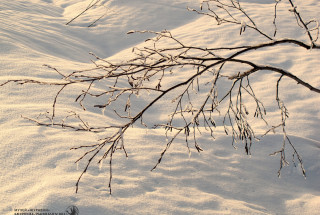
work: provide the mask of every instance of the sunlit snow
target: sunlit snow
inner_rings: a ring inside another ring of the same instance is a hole
[[[112,195],[109,194],[109,162],[94,163],[80,181],[79,192],[75,194],[75,184],[85,165],[85,161],[75,162],[84,151],[74,151],[69,148],[97,142],[103,135],[46,127],[39,127],[20,116],[35,117],[41,113],[52,110],[52,101],[59,88],[39,85],[20,85],[10,84],[0,87],[0,183],[0,214],[13,215],[15,209],[48,209],[52,212],[64,212],[70,205],[78,206],[80,215],[135,214],[277,214],[315,215],[320,213],[320,95],[298,85],[293,80],[285,79],[281,84],[281,96],[290,112],[290,117],[287,123],[287,132],[303,159],[307,177],[303,177],[301,170],[292,163],[283,169],[280,179],[277,174],[279,167],[279,157],[268,155],[281,148],[283,137],[281,133],[270,134],[252,146],[252,155],[248,157],[240,144],[237,150],[231,145],[231,137],[226,136],[222,127],[217,127],[214,142],[206,132],[198,141],[204,151],[200,153],[192,147],[190,154],[182,136],[175,141],[156,170],[150,171],[157,161],[166,143],[166,137],[161,129],[130,128],[122,137],[128,153],[128,160],[123,152],[115,153],[113,160],[113,172]],[[185,43],[204,47],[227,46],[240,46],[264,39],[247,29],[239,36],[239,26],[227,25],[217,26],[214,20],[187,10],[187,7],[199,9],[200,0],[104,0],[105,6],[90,10],[69,25],[64,25],[85,8],[92,0],[18,0],[10,1],[0,0],[0,83],[12,78],[35,78],[53,80],[58,76],[42,64],[47,64],[67,73],[80,68],[91,68],[93,57],[90,53],[112,60],[123,60],[129,56],[134,46],[142,46],[148,34],[126,34],[131,30],[168,30]],[[257,53],[253,52],[244,55],[256,62],[280,66],[320,89],[320,50],[307,50],[290,46],[280,46],[276,49],[266,49]],[[258,73],[251,82],[258,96],[263,99],[268,110],[267,117],[272,122],[277,122],[280,116],[275,104],[275,83],[279,75],[268,73]],[[261,28],[272,35],[273,21],[274,0],[242,0],[242,5]],[[303,29],[297,28],[295,19],[285,7],[280,5],[278,11],[278,38],[293,37],[306,41]],[[320,2],[316,0],[295,0],[304,18],[319,20]],[[78,105],[69,103],[80,89],[70,89],[70,94],[62,93],[57,104],[60,112],[68,112]],[[151,124],[160,119],[167,120],[167,114],[156,114],[166,109],[166,100],[161,102],[145,116],[146,123]],[[97,111],[88,110],[87,117],[92,120],[114,123],[116,119]],[[91,28],[86,27],[105,12],[105,15]],[[263,133],[263,123],[257,122],[257,131]],[[147,95],[138,97],[143,100]],[[242,28],[248,23],[242,22]]]

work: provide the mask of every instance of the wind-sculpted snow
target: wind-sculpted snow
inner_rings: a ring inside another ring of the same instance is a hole
[[[31,50],[58,57],[85,62],[89,61],[89,52],[93,52],[102,57],[107,57],[123,49],[131,46],[146,39],[146,36],[137,35],[129,37],[126,33],[130,30],[143,30],[150,29],[159,31],[165,29],[171,29],[183,24],[195,18],[195,15],[186,10],[187,6],[194,6],[199,5],[192,2],[178,1],[174,3],[166,0],[152,1],[139,1],[135,0],[127,1],[106,1],[105,6],[94,8],[85,13],[69,25],[72,27],[64,25],[69,21],[80,13],[88,6],[91,1],[26,1],[18,0],[13,2],[5,1],[0,2],[1,11],[0,16],[1,42],[13,43],[17,46],[27,47]],[[104,15],[102,19],[96,23],[96,27],[92,28],[87,28],[96,18]],[[11,46],[4,44],[2,51]]]
[[[132,214],[260,214],[297,214],[317,215],[320,210],[320,108],[320,97],[289,80],[284,80],[281,84],[281,94],[290,114],[287,126],[288,134],[302,157],[307,174],[306,180],[299,169],[292,163],[282,170],[281,178],[277,177],[280,157],[268,155],[282,148],[283,135],[271,134],[252,146],[252,155],[247,157],[242,146],[236,144],[237,150],[231,145],[232,139],[226,136],[221,126],[217,127],[214,141],[205,131],[198,142],[204,150],[200,154],[192,148],[190,158],[184,137],[178,137],[156,170],[151,171],[167,141],[163,131],[131,127],[123,137],[129,157],[118,151],[113,158],[113,192],[110,197],[108,188],[109,166],[107,161],[99,165],[95,163],[90,167],[80,183],[78,195],[75,191],[75,183],[87,163],[81,161],[78,166],[74,163],[84,151],[69,151],[71,147],[96,143],[103,135],[46,127],[39,127],[19,116],[35,117],[41,113],[52,110],[52,101],[59,88],[36,85],[23,86],[11,84],[0,87],[0,183],[0,215],[14,215],[14,209],[48,209],[52,212],[64,212],[69,206],[76,205],[81,215]],[[144,46],[143,41],[150,35],[126,34],[129,30],[155,30],[170,29],[175,36],[188,44],[204,47],[243,45],[261,40],[250,28],[240,37],[238,28],[231,25],[217,26],[215,20],[187,11],[187,6],[199,9],[199,0],[103,0],[104,7],[94,8],[68,25],[64,25],[82,11],[92,0],[16,0],[11,1],[0,1],[0,82],[17,77],[55,80],[58,76],[55,72],[41,65],[47,64],[64,73],[80,69],[92,68],[89,51],[109,60],[121,61],[130,56],[133,45]],[[319,65],[320,59],[319,51],[282,46],[276,49],[268,48],[261,52],[249,53],[245,56],[258,63],[265,63],[283,67],[315,86],[320,87]],[[271,105],[275,102],[275,86],[278,76],[268,73],[260,73],[252,78],[252,85],[258,97],[263,99],[268,110],[267,117],[272,122],[279,120],[279,111]],[[243,4],[263,29],[273,33],[273,0],[242,0]],[[293,35],[303,40],[306,32],[291,26],[297,23],[284,6],[280,5],[278,14],[281,19],[279,37],[289,37]],[[82,109],[74,102],[76,94],[82,91],[80,87],[64,93],[58,98],[57,106],[61,113]],[[319,19],[319,0],[299,1],[305,17]],[[163,100],[147,113],[145,121],[150,124],[157,120],[166,119],[167,115],[156,115],[169,107],[168,102]],[[116,119],[89,107],[86,113],[87,121],[117,123]],[[103,14],[107,13],[92,27],[86,27]],[[148,95],[140,95],[141,102],[135,105],[143,105]],[[262,134],[263,124],[256,123],[257,131]],[[93,88],[102,90],[106,87],[97,84]],[[183,72],[175,78],[184,78]],[[220,84],[219,89],[224,90],[226,86]],[[167,84],[177,80],[171,78]],[[229,67],[234,71],[239,68]]]

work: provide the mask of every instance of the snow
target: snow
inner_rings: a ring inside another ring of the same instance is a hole
[[[20,116],[35,117],[40,113],[52,110],[52,101],[59,88],[33,85],[22,86],[11,84],[0,87],[0,161],[1,165],[0,176],[0,214],[13,215],[15,209],[48,209],[52,212],[63,212],[71,205],[77,206],[81,214],[101,215],[106,214],[291,214],[319,214],[320,208],[320,108],[320,96],[286,78],[281,82],[280,94],[289,110],[290,117],[287,123],[287,132],[303,159],[307,177],[303,177],[299,168],[291,164],[282,170],[281,179],[277,175],[280,157],[268,155],[281,148],[283,136],[279,133],[271,134],[253,145],[251,157],[246,155],[241,144],[235,150],[231,144],[231,138],[226,136],[221,126],[217,128],[214,141],[205,132],[198,141],[203,150],[200,154],[192,147],[190,156],[183,137],[179,137],[173,144],[156,170],[151,172],[166,144],[166,138],[163,131],[135,127],[128,130],[122,137],[129,157],[121,152],[114,153],[112,195],[109,195],[108,183],[109,177],[109,165],[107,161],[102,164],[93,163],[80,182],[79,192],[75,194],[75,184],[86,163],[82,161],[74,163],[84,151],[75,151],[70,148],[95,142],[104,135],[84,132],[75,132],[65,129],[39,127]],[[128,58],[133,46],[141,46],[150,35],[126,34],[129,30],[171,30],[174,35],[186,43],[205,47],[224,46],[237,46],[264,40],[248,28],[239,36],[239,29],[231,25],[217,26],[213,20],[186,10],[187,6],[198,9],[200,0],[116,0],[102,1],[106,6],[94,8],[69,25],[64,25],[87,6],[92,0],[16,0],[0,2],[0,82],[14,78],[34,78],[54,80],[59,76],[42,64],[47,64],[65,73],[79,69],[92,67],[90,52],[111,60],[121,60]],[[256,62],[270,64],[283,67],[314,86],[320,88],[319,64],[320,60],[319,50],[306,50],[290,46],[280,46],[276,49],[265,49],[256,53],[251,52],[245,55]],[[279,76],[271,73],[254,75],[252,85],[258,96],[263,99],[268,111],[267,118],[272,122],[278,122],[280,115],[275,105],[275,82]],[[262,28],[273,34],[273,1],[243,0],[242,4]],[[305,32],[296,27],[295,20],[284,3],[279,5],[278,38],[294,37],[307,41]],[[319,19],[320,2],[316,0],[295,0],[305,19]],[[61,94],[58,103],[59,113],[82,108],[71,102],[79,92],[80,88]],[[148,112],[145,118],[147,124],[154,124],[154,120],[167,120],[167,115],[160,112],[169,108],[163,99],[157,106]],[[88,121],[116,123],[116,118],[89,108],[86,115]],[[107,14],[93,27],[86,27],[103,13]],[[257,122],[256,129],[263,133],[264,123]],[[141,95],[139,99],[145,100],[149,95]],[[175,80],[167,80],[168,85]],[[100,86],[94,86],[98,91]]]

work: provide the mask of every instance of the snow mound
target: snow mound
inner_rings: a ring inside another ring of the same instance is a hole
[[[76,204],[81,214],[103,215],[108,214],[292,214],[317,215],[320,210],[320,135],[319,131],[320,109],[320,97],[286,79],[281,84],[281,95],[290,112],[287,128],[290,137],[303,159],[308,178],[302,176],[299,165],[289,159],[290,165],[283,168],[281,178],[277,177],[279,156],[268,156],[281,148],[283,136],[277,133],[268,136],[253,145],[251,157],[246,155],[240,143],[237,150],[232,147],[230,137],[226,137],[221,127],[217,128],[215,141],[205,132],[198,142],[204,150],[201,154],[192,149],[190,158],[184,138],[178,138],[164,157],[158,168],[151,172],[165,145],[166,141],[162,131],[130,128],[124,138],[129,157],[117,152],[114,156],[112,193],[110,197],[108,188],[109,168],[107,161],[100,166],[95,161],[81,180],[78,194],[75,194],[75,184],[86,163],[74,163],[84,151],[69,151],[71,147],[95,143],[103,135],[75,132],[65,129],[39,127],[21,118],[21,115],[35,117],[40,113],[52,110],[52,101],[59,88],[31,85],[25,86],[7,85],[0,88],[0,162],[2,167],[0,171],[0,214],[12,215],[15,209],[28,209],[43,208],[55,212],[64,212],[67,207]],[[170,29],[175,36],[188,44],[206,47],[240,45],[263,40],[248,29],[243,37],[238,35],[239,30],[231,25],[219,26],[210,18],[199,16],[186,10],[186,6],[198,8],[200,0],[110,0],[101,1],[102,6],[94,8],[81,16],[69,25],[64,25],[90,4],[91,0],[16,0],[12,1],[0,1],[0,69],[0,82],[12,78],[44,78],[52,80],[57,79],[57,73],[41,65],[48,64],[64,72],[93,67],[88,53],[92,51],[99,56],[113,60],[122,60],[128,57],[133,46],[144,46],[143,41],[150,35],[126,34],[129,30],[157,30]],[[282,46],[275,50],[267,48],[264,53],[250,53],[246,56],[255,61],[280,66],[318,87],[320,82],[318,67],[320,60],[319,52],[315,50],[308,51],[297,48]],[[275,88],[269,81],[277,81],[278,75],[262,74],[252,77],[252,84],[259,98],[263,98],[268,109],[268,119],[272,122],[279,120],[279,112],[273,107]],[[243,4],[263,29],[269,32],[273,31],[273,1],[243,0]],[[278,33],[279,37],[289,37],[293,35],[304,41],[305,33],[290,26],[297,24],[286,8],[280,5],[278,14],[283,20],[278,24],[283,30]],[[62,113],[81,108],[71,102],[81,90],[80,86],[61,95],[57,106]],[[298,1],[302,5],[304,17],[319,19],[319,0]],[[114,122],[113,118],[90,108],[86,116],[89,121]],[[149,123],[168,116],[154,114],[169,107],[167,101],[163,101],[146,116]],[[106,13],[92,28],[85,27]],[[262,124],[256,123],[257,131],[262,131]],[[176,78],[183,78],[183,74],[178,74]]]

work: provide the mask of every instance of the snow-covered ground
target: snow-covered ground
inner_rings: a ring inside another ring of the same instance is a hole
[[[52,212],[64,212],[68,206],[74,205],[78,207],[81,214],[90,215],[119,214],[295,214],[320,214],[320,95],[306,89],[289,80],[283,80],[281,84],[281,95],[289,110],[290,116],[287,125],[287,131],[303,159],[307,175],[306,180],[302,175],[300,169],[292,164],[282,170],[281,179],[277,175],[280,157],[268,155],[281,148],[282,134],[271,134],[252,146],[252,156],[247,156],[241,146],[236,151],[231,144],[231,140],[218,126],[215,142],[205,132],[199,141],[204,151],[198,154],[194,148],[190,158],[183,137],[176,140],[155,172],[151,170],[165,145],[164,131],[132,128],[124,137],[129,156],[127,160],[122,153],[115,153],[113,163],[113,192],[110,197],[108,188],[109,170],[107,162],[101,166],[93,164],[81,180],[79,192],[75,194],[75,184],[85,164],[80,162],[79,167],[73,163],[82,153],[69,148],[97,141],[102,136],[63,129],[38,127],[19,116],[33,116],[51,109],[53,98],[59,88],[43,86],[10,84],[0,87],[0,183],[0,214],[13,215],[15,209],[48,209]],[[231,25],[218,26],[210,19],[188,11],[186,7],[199,8],[200,0],[115,0],[103,1],[106,6],[91,10],[69,25],[64,25],[87,6],[92,0],[16,0],[12,1],[0,1],[0,82],[15,78],[55,78],[56,74],[42,65],[47,64],[66,72],[81,68],[92,67],[90,51],[103,58],[124,59],[131,53],[132,47],[141,44],[148,35],[126,34],[128,30],[171,30],[174,35],[186,43],[205,47],[241,45],[262,39],[248,29],[242,37],[238,35],[239,30]],[[316,50],[308,51],[290,46],[282,46],[275,49],[245,55],[256,62],[262,62],[283,67],[314,86],[320,89],[320,52]],[[259,73],[252,84],[258,96],[264,99],[270,121],[279,121],[279,114],[274,105],[276,75]],[[261,27],[271,33],[273,29],[273,0],[242,0],[243,5]],[[295,20],[281,3],[279,9],[278,37],[293,37],[307,41],[303,30],[297,30]],[[303,17],[320,19],[320,4],[318,0],[296,0]],[[72,99],[71,95],[64,93],[59,99],[59,108],[64,111],[80,107],[66,101]],[[93,111],[87,114],[90,120],[117,120]],[[157,110],[147,114],[149,122],[158,119]],[[94,27],[86,28],[103,13],[107,13]],[[166,101],[158,104],[159,111],[166,108]]]

